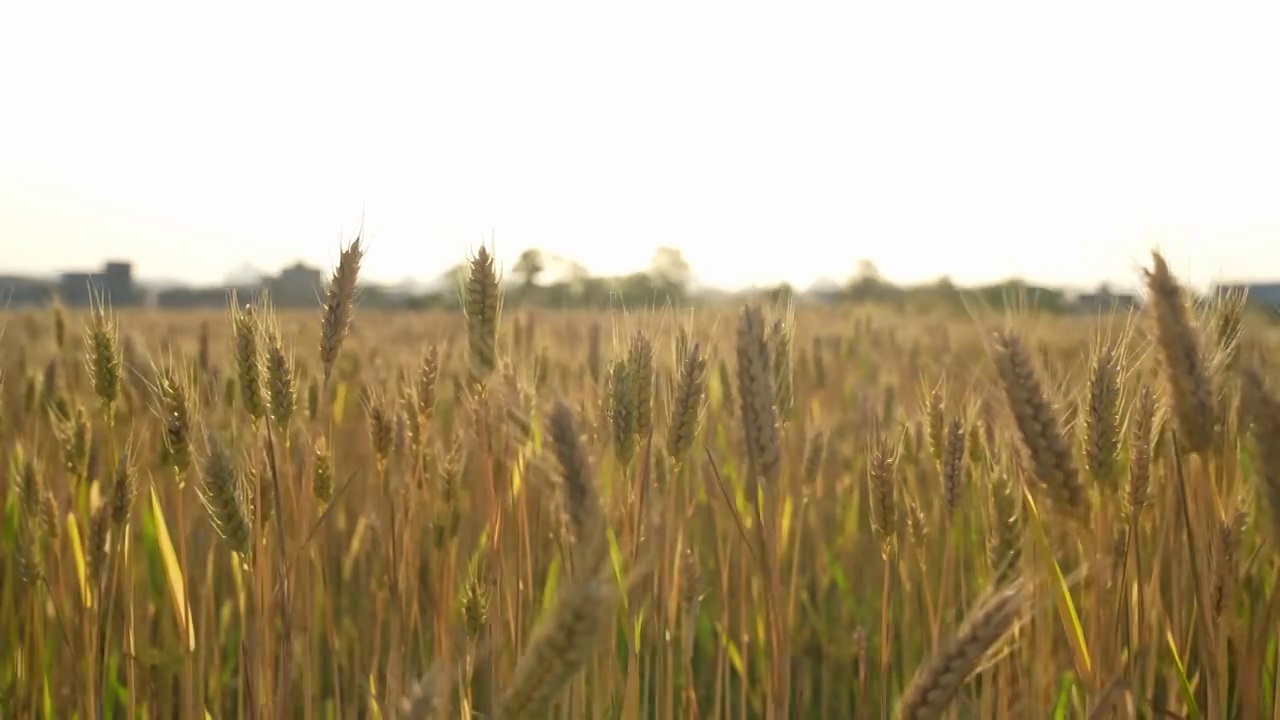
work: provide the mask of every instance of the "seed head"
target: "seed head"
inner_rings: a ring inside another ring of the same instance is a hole
[[[98,301],[91,314],[91,321],[86,333],[86,364],[93,387],[104,410],[109,411],[120,397],[122,377],[122,360],[119,345],[118,332],[108,310]]]
[[[267,412],[264,397],[262,370],[260,331],[256,312],[253,306],[237,307],[233,305],[232,310],[236,364],[239,382],[239,392],[242,405],[255,424],[263,419]]]
[[[314,452],[314,463],[312,489],[314,497],[318,500],[321,505],[326,505],[332,500],[334,489],[334,476],[332,464],[332,458],[327,445],[322,437],[316,441]]]
[[[201,497],[216,529],[235,551],[246,557],[250,552],[251,526],[250,506],[247,489],[233,457],[217,436],[210,432],[207,439],[208,453],[204,463],[204,476],[201,488]]]
[[[56,301],[53,305],[53,321],[55,342],[56,346],[60,353],[65,350],[67,337],[67,321],[65,308],[60,301]]]
[[[463,297],[463,306],[468,331],[469,375],[474,385],[483,385],[498,366],[497,355],[497,335],[502,303],[500,284],[493,257],[483,245],[469,263]]]
[[[700,354],[700,346],[695,343],[685,347],[685,351],[677,358],[679,372],[667,441],[667,452],[673,460],[682,460],[691,447],[703,417],[707,370],[706,358]]]
[[[128,524],[133,504],[137,491],[137,481],[136,474],[130,460],[129,453],[126,451],[121,453],[112,481],[109,504],[112,524],[118,527],[123,527]]]
[[[364,251],[358,236],[349,246],[341,251],[339,261],[327,288],[322,313],[320,351],[324,384],[327,386],[344,341],[349,332],[355,309],[358,276]]]
[[[1125,496],[1125,510],[1130,516],[1138,514],[1150,503],[1151,495],[1150,485],[1153,450],[1153,430],[1155,418],[1155,399],[1150,387],[1145,385],[1140,389],[1133,407],[1130,423],[1130,462],[1128,484]]]
[[[944,389],[941,381],[928,395],[925,402],[924,412],[929,451],[940,472],[943,463],[944,453],[946,426],[944,410]]]
[[[71,478],[77,481],[85,480],[86,476],[90,451],[90,422],[87,414],[82,406],[76,403],[70,417],[60,420],[57,429],[63,456],[64,466]]]
[[[760,307],[748,306],[740,312],[737,333],[738,388],[741,417],[746,443],[750,478],[753,485],[762,478],[769,487],[777,484],[781,473],[781,458],[777,417],[775,405],[776,397],[773,386],[772,361],[765,338],[764,318]]]
[[[179,477],[185,475],[191,464],[191,449],[192,419],[195,412],[190,391],[190,381],[186,373],[179,371],[172,362],[158,371],[158,414],[163,424],[163,446],[166,450],[167,462],[172,466]]]
[[[651,341],[641,332],[637,332],[633,338],[628,352],[627,361],[631,376],[631,387],[634,394],[633,405],[635,413],[635,430],[637,443],[647,444],[652,425],[653,390],[654,376],[653,347]]]
[[[947,425],[945,435],[942,458],[941,475],[948,519],[953,518],[960,505],[964,482],[965,464],[965,445],[966,437],[963,421],[958,417],[954,417]]]
[[[1182,448],[1191,454],[1207,451],[1214,440],[1214,422],[1215,414],[1214,391],[1206,360],[1202,352],[1200,334],[1192,321],[1183,288],[1170,271],[1167,263],[1159,253],[1153,253],[1153,269],[1145,272],[1155,330],[1155,339],[1160,352],[1165,378]]]
[[[806,445],[802,470],[802,476],[805,488],[815,488],[821,478],[821,472],[827,449],[828,435],[824,430],[819,429],[811,432],[806,440]]]
[[[638,410],[636,406],[637,396],[632,368],[625,358],[619,358],[611,365],[608,400],[609,416],[612,431],[615,454],[620,465],[628,465],[634,456],[636,448]]]
[[[1120,367],[1114,348],[1108,346],[1098,350],[1094,360],[1089,381],[1087,410],[1084,414],[1086,467],[1094,479],[1106,490],[1115,491],[1119,467],[1120,429]]]
[[[268,381],[267,385],[271,414],[281,432],[287,433],[290,421],[296,409],[297,399],[296,379],[291,354],[286,351],[277,329],[273,327],[267,332],[267,371]]]
[[[45,578],[40,546],[40,533],[37,521],[24,515],[19,515],[17,522],[17,534],[14,547],[17,557],[17,565],[20,576],[28,587],[35,587]]]
[[[1006,473],[1000,472],[993,479],[991,486],[991,502],[992,526],[989,542],[991,568],[996,574],[997,584],[1003,585],[1018,575],[1021,556],[1023,537],[1022,514],[1023,500],[1020,489]]]
[[[1003,390],[1034,476],[1056,504],[1071,517],[1087,525],[1091,512],[1084,486],[1080,480],[1075,459],[1064,435],[1062,422],[1052,406],[1018,334],[1011,331],[996,334],[994,360]]]
[[[601,510],[599,498],[596,491],[586,450],[581,441],[573,413],[564,402],[556,402],[549,419],[549,432],[555,454],[560,465],[562,495],[575,542],[594,541],[600,532]]]
[[[896,450],[878,432],[874,439],[868,470],[870,489],[872,525],[880,541],[882,552],[887,557],[898,523],[894,476],[897,460]]]
[[[425,353],[419,373],[417,388],[418,414],[424,424],[432,420],[434,416],[437,396],[437,388],[440,370],[440,355],[438,347],[430,346]]]
[[[395,438],[393,419],[378,393],[373,393],[368,398],[366,404],[366,412],[368,420],[369,434],[380,472],[384,470],[392,452]]]
[[[60,532],[60,509],[57,500],[49,487],[45,486],[42,496],[41,513],[41,519],[43,526],[51,541],[57,542]]]
[[[470,639],[477,639],[487,625],[490,601],[490,595],[488,587],[476,576],[472,575],[468,580],[465,587],[462,607],[465,631]]]
[[[772,351],[772,361],[774,402],[780,425],[789,422],[793,415],[795,403],[793,369],[793,330],[789,321],[780,318],[773,322],[767,342]]]

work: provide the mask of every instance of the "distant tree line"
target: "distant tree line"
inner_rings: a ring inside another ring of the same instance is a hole
[[[558,308],[644,307],[669,304],[679,305],[691,302],[692,269],[678,248],[662,247],[657,250],[647,270],[620,276],[592,276],[583,265],[575,261],[548,255],[537,249],[526,249],[517,259],[504,281],[504,301],[507,305]],[[436,293],[415,297],[407,302],[415,308],[458,306],[459,291],[466,276],[466,263],[458,263],[443,275],[445,289]]]
[[[1070,296],[1061,289],[1034,285],[1015,279],[986,286],[959,288],[947,277],[928,283],[908,286],[889,283],[869,260],[860,261],[846,281],[800,290],[786,284],[747,289],[736,292],[694,287],[694,270],[678,248],[659,247],[645,270],[614,276],[592,275],[582,263],[533,248],[523,251],[503,275],[504,303],[509,307],[535,307],[553,309],[631,309],[738,301],[742,295],[762,296],[772,301],[788,298],[823,304],[868,304],[911,313],[964,313],[972,309],[1034,308],[1042,312],[1086,311],[1111,304],[1126,305],[1137,301],[1133,296],[1111,292],[1105,285],[1082,297]],[[361,304],[367,308],[394,309],[457,309],[460,305],[460,293],[466,278],[467,264],[463,261],[446,270],[434,291],[416,293],[400,288],[368,284],[363,287]],[[261,287],[236,288],[184,288],[164,291],[165,307],[212,307],[225,303],[228,291],[236,289],[241,300],[255,295]],[[0,283],[0,299],[18,294]],[[315,283],[323,282],[317,270]]]
[[[861,261],[857,272],[846,284],[841,295],[843,300],[854,303],[873,303],[891,306],[900,310],[925,311],[962,311],[970,307],[1000,310],[1010,307],[1032,307],[1041,312],[1064,312],[1074,309],[1074,305],[1063,290],[1030,284],[1018,279],[1012,279],[996,284],[960,289],[949,278],[944,277],[932,283],[906,287],[894,285],[883,279],[873,264],[868,261]],[[1121,300],[1127,296],[1114,296]]]
[[[947,276],[928,283],[906,286],[889,283],[870,260],[860,261],[846,281],[799,291],[786,283],[734,292],[694,288],[694,270],[678,248],[659,247],[645,270],[617,276],[593,276],[582,263],[533,248],[522,251],[504,275],[504,302],[507,306],[576,309],[643,308],[737,301],[741,295],[763,296],[772,301],[787,298],[826,304],[870,304],[910,313],[965,313],[972,309],[1033,308],[1040,312],[1085,312],[1137,303],[1136,296],[1113,292],[1105,283],[1089,294],[1071,295],[1060,289],[1030,284],[1016,278],[985,286],[959,288]],[[253,297],[270,284],[276,302],[292,297],[294,306],[307,306],[324,281],[319,270],[298,264],[260,286],[184,288],[168,289],[159,293],[158,305],[174,308],[216,307],[225,304],[229,292],[234,290],[242,301]],[[414,293],[403,288],[366,284],[362,290],[362,306],[383,309],[458,309],[460,294],[468,268],[464,261],[444,272],[435,291]],[[18,277],[0,277],[0,308],[49,303],[58,291],[53,283]],[[1280,303],[1260,292],[1256,306],[1273,320],[1280,321]]]
[[[555,308],[632,308],[686,304],[724,298],[724,294],[693,293],[694,272],[678,248],[660,247],[646,270],[619,276],[592,276],[582,264],[531,248],[521,253],[505,278],[504,302],[511,306]],[[806,296],[810,300],[831,304],[874,304],[912,312],[962,312],[974,306],[1000,310],[1011,305],[1032,306],[1041,311],[1056,312],[1072,310],[1072,303],[1063,291],[1012,280],[989,286],[959,289],[947,277],[926,285],[897,286],[884,279],[870,261],[862,261],[845,284],[801,293],[787,283],[752,291],[773,298]],[[459,290],[465,278],[466,264],[461,262],[444,274],[444,290],[402,301],[413,308],[458,307]],[[391,299],[380,294],[365,299],[380,304]]]

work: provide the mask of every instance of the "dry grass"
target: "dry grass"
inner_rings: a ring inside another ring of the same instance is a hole
[[[95,309],[10,313],[0,320],[0,449],[5,505],[0,527],[0,716],[19,718],[799,718],[1280,717],[1277,658],[1280,621],[1280,378],[1267,375],[1277,339],[1233,295],[1196,309],[1159,257],[1147,275],[1152,302],[1135,318],[907,317],[882,311],[768,305],[619,316],[504,308],[498,260],[482,249],[469,261],[462,314],[375,314],[358,309],[362,246],[353,243],[337,260],[332,289],[306,314],[232,301],[224,316]]]

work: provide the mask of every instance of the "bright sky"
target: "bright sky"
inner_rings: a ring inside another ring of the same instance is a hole
[[[651,2],[628,6],[608,2],[442,3],[254,3],[9,2],[0,13],[0,272],[92,268],[111,256],[134,259],[141,277],[218,281],[243,262],[272,271],[298,258],[329,267],[362,218],[371,244],[365,271],[373,280],[433,279],[491,234],[506,267],[529,245],[571,257],[602,274],[643,268],[659,244],[679,246],[703,283],[734,286],[850,276],[860,258],[870,258],[890,280],[908,282],[948,275],[962,284],[1017,276],[1050,283],[1133,282],[1154,245],[1196,283],[1216,277],[1280,279],[1280,105],[1276,91],[1280,5],[1251,12],[1219,3],[1178,10],[1173,3],[837,3]]]

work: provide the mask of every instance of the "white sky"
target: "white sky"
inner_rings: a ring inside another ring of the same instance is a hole
[[[0,272],[90,268],[109,257],[132,258],[143,277],[217,281],[242,262],[271,271],[298,258],[329,267],[363,216],[371,245],[365,272],[374,280],[433,279],[491,233],[505,266],[529,245],[569,256],[602,274],[642,268],[660,243],[681,247],[702,281],[723,286],[846,277],[867,257],[895,282],[949,275],[962,284],[1019,276],[1042,282],[1091,285],[1103,279],[1129,284],[1155,244],[1196,283],[1213,277],[1280,278],[1280,42],[1280,5],[1253,12],[1214,3],[1183,11],[1170,3],[777,3],[645,2],[626,9],[619,3],[415,3],[285,4],[265,2],[211,4],[9,2],[0,11]]]

